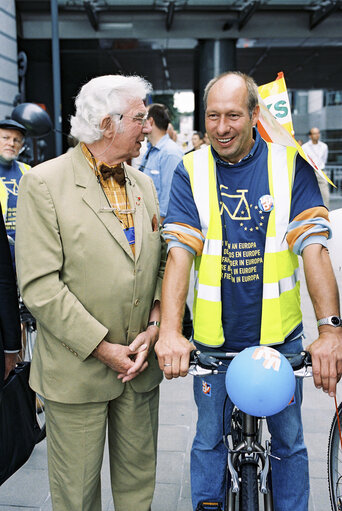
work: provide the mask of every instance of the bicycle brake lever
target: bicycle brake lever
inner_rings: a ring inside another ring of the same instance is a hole
[[[197,365],[193,366],[194,365],[190,365],[188,372],[188,374],[192,375],[193,376],[202,376],[210,374],[215,374],[216,371],[212,369],[204,368]]]
[[[196,354],[198,358],[198,363],[201,367],[210,369],[211,371],[215,368],[219,367],[222,363],[217,359],[211,355],[209,355],[204,352],[200,352]]]
[[[307,377],[312,377],[313,373],[312,372],[312,366],[305,367],[305,366],[297,370],[294,370],[294,373],[296,377],[306,378]]]

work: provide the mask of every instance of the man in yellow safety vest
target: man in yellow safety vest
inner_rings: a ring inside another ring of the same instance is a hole
[[[303,328],[300,307],[298,254],[302,257],[308,287],[318,321],[319,337],[309,348],[312,358],[315,385],[331,395],[335,393],[337,379],[342,375],[342,332],[337,287],[326,246],[331,233],[327,210],[324,205],[313,169],[293,148],[264,142],[256,129],[259,112],[257,87],[253,79],[239,72],[229,72],[212,79],[208,84],[204,93],[206,131],[212,144],[206,148],[185,155],[174,174],[168,211],[164,225],[164,236],[168,244],[168,256],[162,294],[162,320],[159,339],[155,348],[161,368],[167,379],[187,375],[190,351],[195,347],[181,335],[182,318],[192,263],[195,258],[194,320],[193,342],[203,350],[216,348],[238,352],[249,346],[268,345],[287,353],[302,351]],[[194,395],[198,410],[198,422],[191,455],[191,480],[193,508],[199,511],[203,509],[203,501],[224,502],[224,485],[227,455],[222,440],[222,410],[226,393],[224,375],[209,375],[203,380],[194,378]],[[272,436],[272,480],[275,508],[282,511],[307,511],[309,492],[308,462],[301,420],[302,383],[297,381],[294,402],[278,414],[268,417],[268,427]]]
[[[17,160],[25,139],[26,129],[23,125],[12,119],[5,119],[0,121],[0,200],[7,233],[11,238],[15,239],[15,232],[16,214],[18,190],[19,182],[24,172],[30,168],[30,166]],[[14,247],[11,245],[11,252],[12,258],[14,261]]]

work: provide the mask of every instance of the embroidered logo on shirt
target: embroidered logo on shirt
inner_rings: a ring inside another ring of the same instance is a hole
[[[202,392],[206,395],[210,397],[211,397],[211,384],[206,382],[203,379],[202,381]]]
[[[263,211],[266,212],[270,212],[274,207],[274,200],[272,196],[270,195],[265,195],[261,197],[260,196],[258,203],[259,208]]]

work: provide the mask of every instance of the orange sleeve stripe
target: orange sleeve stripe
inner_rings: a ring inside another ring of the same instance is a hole
[[[295,217],[293,221],[302,221],[309,220],[314,218],[321,217],[329,221],[328,210],[324,207],[319,207],[311,208],[304,211]],[[314,224],[306,223],[303,225],[295,228],[288,233],[286,238],[289,246],[290,250],[293,250],[293,247],[297,239],[304,233],[312,228]],[[309,233],[305,239],[312,235],[316,236],[321,235],[328,239],[328,232],[324,231],[320,233],[316,232],[312,234]]]
[[[199,256],[202,254],[203,246],[203,241],[197,237],[182,232],[178,232],[170,230],[171,231],[164,230],[164,234],[170,233],[181,243],[187,245],[195,251],[197,256]],[[201,231],[187,224],[175,222],[175,224],[185,227],[200,234],[202,238],[203,236]],[[167,243],[171,240],[166,240]]]

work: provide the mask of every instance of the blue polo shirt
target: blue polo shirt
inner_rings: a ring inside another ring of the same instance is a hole
[[[157,191],[159,201],[160,213],[161,217],[165,217],[167,212],[170,191],[174,170],[182,159],[183,153],[177,144],[166,133],[158,142],[154,147],[148,142],[148,147],[139,168],[142,171],[152,178]]]

